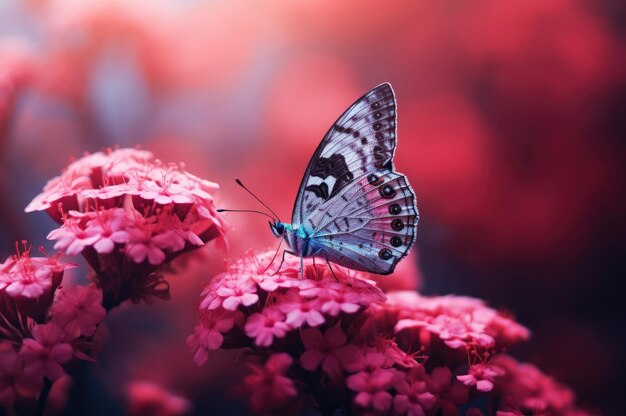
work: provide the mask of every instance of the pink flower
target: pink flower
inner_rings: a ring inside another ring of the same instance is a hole
[[[285,288],[298,287],[300,283],[299,279],[293,277],[288,275],[278,274],[272,275],[274,274],[256,274],[251,277],[257,282],[257,283],[261,289],[267,292],[273,292],[280,288]]]
[[[491,364],[503,370],[503,375],[497,379],[498,389],[502,391],[503,401],[501,405],[501,410],[518,411],[523,414],[531,412],[539,412],[547,414],[564,414],[575,411],[575,396],[571,390],[545,374],[532,364],[520,363],[511,357],[501,354],[494,357]]]
[[[274,337],[282,339],[291,328],[284,321],[285,316],[278,309],[271,307],[267,307],[260,313],[256,313],[249,317],[244,328],[246,335],[255,339],[255,345],[265,347],[269,346],[273,343]]]
[[[16,399],[21,396],[34,396],[39,389],[39,385],[35,384],[25,376],[23,369],[23,364],[22,360],[18,354],[8,342],[2,342],[0,345],[0,406],[12,406]]]
[[[90,246],[99,240],[98,230],[94,229],[90,229],[86,230],[81,227],[78,220],[72,217],[68,222],[58,229],[51,231],[46,238],[49,240],[58,240],[53,247],[57,250],[64,250],[67,255],[76,255],[82,252],[85,247]]]
[[[342,312],[349,314],[357,312],[360,308],[359,301],[360,303],[359,294],[355,291],[353,291],[339,283],[334,283],[324,292],[320,295],[321,311],[332,316],[337,316]]]
[[[453,414],[458,411],[458,407],[468,401],[469,388],[453,378],[451,370],[446,367],[436,367],[426,379],[428,390],[437,397],[437,407],[441,408],[444,414]]]
[[[484,305],[482,301],[473,298],[456,296],[425,297],[413,292],[398,292],[389,295],[389,304],[398,310],[399,318],[395,326],[395,331],[399,333],[404,330],[412,328],[423,328],[439,337],[451,348],[461,348],[474,343],[486,348],[493,347],[497,340],[504,340],[509,343],[521,340],[529,336],[529,332],[523,327]],[[506,329],[509,322],[516,328],[510,331]]]
[[[371,371],[388,366],[389,361],[385,355],[371,348],[365,347],[358,347],[360,348],[344,351],[342,350],[340,354],[340,359],[343,366],[347,371],[352,373],[362,371]]]
[[[378,412],[385,412],[391,407],[392,401],[392,397],[388,390],[391,388],[395,375],[395,370],[378,368],[371,372],[367,371],[362,371],[348,377],[346,381],[348,388],[358,393],[354,399],[355,404],[364,409],[372,409]]]
[[[82,336],[90,336],[94,334],[98,324],[100,324],[106,315],[106,311],[102,304],[102,291],[92,284],[88,286],[75,286],[68,288],[62,288],[56,292],[56,296],[55,301],[52,306],[50,312],[56,323],[63,328],[67,336],[72,339]]]
[[[484,392],[490,392],[494,387],[494,383],[495,379],[503,374],[503,372],[500,368],[479,363],[471,366],[467,375],[458,375],[457,379],[467,386],[476,386],[477,389]]]
[[[208,351],[217,349],[221,347],[223,342],[223,334],[233,328],[235,320],[233,313],[222,310],[216,310],[214,311],[203,311],[200,320],[196,325],[194,329],[194,333],[187,338],[187,346],[194,355],[194,361],[196,365],[201,366],[205,364],[208,358]]]
[[[281,296],[277,305],[281,312],[286,313],[286,320],[285,322],[293,328],[297,328],[302,326],[305,323],[312,327],[319,326],[325,322],[325,318],[318,310],[319,302],[312,300],[308,300],[304,299],[298,295],[297,291],[293,290]]]
[[[52,286],[52,279],[53,271],[48,267],[42,267],[35,270],[20,270],[10,274],[4,284],[6,287],[6,292],[13,297],[23,296],[22,297],[34,299],[39,297]]]
[[[36,379],[43,379],[43,377],[47,377],[52,380],[59,378],[64,374],[62,365],[70,360],[73,355],[73,349],[69,344],[62,342],[63,332],[59,326],[53,323],[35,325],[32,329],[33,338],[27,338],[23,340],[20,352],[20,356],[23,360],[25,366],[24,371],[27,375]]]
[[[346,337],[342,330],[339,326],[333,326],[326,331],[323,336],[319,329],[314,328],[306,329],[301,332],[302,342],[307,350],[300,356],[300,361],[303,367],[310,371],[314,371],[321,363],[323,371],[327,373],[331,379],[336,380],[341,379],[342,373],[342,368],[339,356],[342,352],[346,352],[347,348],[343,347],[346,343]]]
[[[174,183],[167,183],[162,186],[151,180],[142,181],[137,191],[141,198],[148,200],[152,200],[158,204],[164,205],[173,204],[191,204],[193,201],[192,194],[190,189]]]
[[[253,409],[258,412],[266,412],[283,407],[287,404],[289,399],[297,396],[297,391],[293,381],[288,377],[284,375],[293,363],[293,359],[287,354],[283,353],[278,353],[270,356],[264,366],[249,365],[253,373],[245,378],[244,384],[250,395],[250,402]]]
[[[147,259],[150,264],[155,265],[162,264],[165,260],[164,246],[168,244],[168,235],[152,235],[149,231],[133,228],[128,230],[129,241],[126,248],[126,253],[135,263],[141,263]]]
[[[185,172],[182,165],[168,164],[155,160],[150,152],[134,149],[109,150],[82,157],[69,165],[60,176],[48,182],[44,190],[28,207],[27,211],[45,209],[61,226],[49,234],[48,238],[55,241],[55,248],[72,255],[81,253],[95,272],[94,279],[102,290],[107,309],[129,299],[136,301],[154,296],[167,298],[169,291],[167,282],[161,278],[159,266],[164,266],[178,256],[203,245],[210,240],[217,239],[225,245],[223,240],[225,223],[214,207],[212,194],[217,188],[216,184],[196,177]],[[127,264],[128,259],[137,264]]]
[[[219,281],[220,285],[216,284],[212,286],[217,287],[215,291],[216,295],[220,297],[222,302],[221,306],[225,309],[233,311],[237,309],[239,305],[248,306],[255,304],[259,299],[256,293],[257,289],[256,285],[252,280],[232,279],[227,278]]]
[[[9,296],[14,297],[20,297],[34,299],[40,298],[43,294],[49,292],[53,285],[59,285],[64,270],[76,266],[71,263],[60,263],[57,258],[30,257],[30,251],[27,250],[22,254],[10,257],[0,266],[0,289],[4,289]]]
[[[394,407],[398,412],[405,413],[412,416],[422,416],[426,414],[426,411],[430,410],[436,402],[436,398],[432,393],[428,391],[424,366],[418,365],[412,368],[406,373],[399,372],[394,384],[397,394],[394,399]]]
[[[116,243],[120,244],[128,242],[130,238],[129,232],[125,229],[131,225],[132,221],[128,218],[127,213],[123,208],[117,208],[97,213],[97,217],[87,223],[87,232],[98,237],[97,241],[93,244],[94,249],[99,253],[103,254],[112,253]]]

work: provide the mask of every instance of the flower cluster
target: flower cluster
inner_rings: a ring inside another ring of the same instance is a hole
[[[207,242],[217,238],[223,241],[224,223],[214,207],[212,193],[218,188],[217,184],[199,178],[185,171],[183,166],[172,164],[164,165],[148,151],[135,149],[118,149],[90,154],[70,164],[61,175],[49,181],[42,192],[26,207],[26,211],[45,210],[61,226],[48,234],[48,239],[55,240],[55,248],[71,255],[81,254],[93,268],[95,282],[103,290],[105,306],[109,309],[129,299],[135,302],[153,296],[164,298],[169,297],[169,286],[159,273],[160,268],[182,254],[202,246]]]
[[[502,349],[529,337],[529,331],[503,314],[488,307],[479,300],[457,296],[426,297],[410,291],[385,294],[364,274],[308,259],[304,260],[304,278],[300,280],[300,259],[287,257],[281,264],[272,264],[269,253],[260,256],[248,255],[214,278],[204,289],[198,306],[199,320],[187,343],[197,365],[205,364],[212,349],[247,348],[252,352],[247,355],[251,372],[244,382],[251,408],[260,413],[297,413],[297,403],[314,403],[323,414],[342,412],[360,414],[459,415],[463,407],[477,414],[521,415],[525,411],[539,409],[547,415],[565,414],[575,410],[573,396],[542,375],[536,374],[501,353]],[[528,385],[517,386],[522,377]]]
[[[61,285],[64,271],[75,265],[60,262],[58,258],[40,257],[30,257],[30,249],[25,247],[24,252],[11,257],[0,265],[0,361],[0,406],[10,406],[20,397],[36,397],[45,383],[60,379],[65,373],[63,367],[75,359],[89,359],[90,349],[89,342],[106,313],[102,303],[102,293],[95,285],[67,287]]]

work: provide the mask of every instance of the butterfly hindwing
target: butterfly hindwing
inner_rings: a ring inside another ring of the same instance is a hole
[[[362,176],[341,191],[337,198],[322,205],[306,219],[307,225],[314,224],[314,232],[311,237],[313,247],[329,260],[357,270],[363,270],[380,274],[390,274],[396,265],[408,252],[414,242],[418,215],[415,205],[414,193],[403,175],[389,170],[380,170]]]
[[[415,239],[415,231],[418,215],[415,203],[415,196],[405,177],[394,170],[392,161],[396,145],[396,100],[391,86],[386,83],[375,88],[356,101],[335,123],[325,136],[312,158],[303,178],[293,212],[293,224],[305,226],[310,231],[311,252],[325,257],[331,261],[355,269],[381,274],[390,274],[399,261],[407,254]]]
[[[390,84],[386,83],[375,88],[356,101],[334,124],[327,133],[313,155],[303,178],[294,207],[292,222],[296,224],[302,223],[305,218],[319,206],[334,197],[345,187],[355,180],[357,176],[391,165],[396,142],[396,108],[395,97]]]

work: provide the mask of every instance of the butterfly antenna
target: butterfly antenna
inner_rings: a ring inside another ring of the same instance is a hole
[[[249,193],[252,196],[260,203],[272,213],[279,222],[280,220],[276,213],[263,202],[253,193],[237,178],[236,183]]]
[[[215,210],[218,212],[238,212],[251,213],[255,213],[263,215],[273,220],[274,220],[274,217],[273,217],[268,214],[267,213],[255,210],[244,210],[224,209],[220,209],[222,208]]]

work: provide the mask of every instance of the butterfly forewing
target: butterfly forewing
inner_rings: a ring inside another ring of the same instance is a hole
[[[293,214],[293,224],[306,226],[311,232],[311,250],[334,262],[351,268],[382,274],[391,273],[400,259],[407,254],[414,241],[418,214],[415,204],[415,195],[404,176],[394,171],[392,160],[396,145],[396,103],[392,87],[386,83],[377,87],[359,99],[341,116],[325,136],[310,162],[302,181]]]
[[[357,176],[391,165],[396,139],[396,107],[394,94],[390,85],[386,83],[375,88],[356,101],[331,127],[315,152],[305,172],[294,207],[292,221],[295,225],[302,223],[306,216],[322,204],[334,197],[344,188],[354,181]]]

